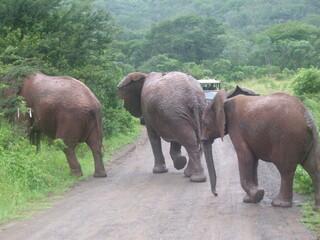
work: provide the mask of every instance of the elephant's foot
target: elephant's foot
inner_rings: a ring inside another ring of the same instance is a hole
[[[186,157],[184,156],[179,156],[175,158],[173,162],[174,163],[174,167],[178,170],[183,169],[185,166],[187,162]]]
[[[258,189],[258,188],[254,190],[250,190],[250,195],[248,194],[243,198],[243,202],[248,203],[257,203],[261,201],[263,199],[264,195],[264,190],[262,189]]]
[[[71,169],[71,175],[74,176],[82,176],[83,174],[81,169]]]
[[[96,178],[100,178],[107,177],[107,175],[105,171],[95,171],[94,175],[92,175]]]
[[[274,199],[273,199],[272,203],[271,201],[272,206],[277,207],[292,207],[292,200],[287,200],[281,197],[282,196],[278,196]]]
[[[168,169],[165,164],[160,164],[162,165],[155,165],[153,169],[153,173],[164,173],[168,172]]]
[[[190,181],[193,182],[204,182],[206,181],[206,177],[204,173],[205,172],[200,172],[198,173],[193,173],[191,176],[191,177]]]
[[[184,171],[185,178],[186,177],[191,177],[192,173],[192,171],[190,167],[188,166]]]

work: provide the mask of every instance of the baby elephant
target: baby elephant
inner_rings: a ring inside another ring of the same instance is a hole
[[[218,93],[212,103],[206,106],[203,116],[202,140],[213,140],[220,137],[223,138],[224,134],[229,134],[237,154],[239,166],[241,185],[247,194],[242,201],[249,203],[256,203],[262,200],[264,194],[264,190],[258,187],[258,183],[257,168],[259,159],[274,163],[281,175],[281,182],[280,191],[276,198],[272,201],[272,205],[276,207],[291,207],[293,194],[292,188],[294,175],[297,165],[301,164],[311,177],[315,191],[315,207],[320,207],[320,149],[318,139],[318,134],[316,124],[311,114],[301,102],[297,98],[285,93],[277,93],[265,96],[245,96],[241,95],[228,99],[226,89],[222,89]]]

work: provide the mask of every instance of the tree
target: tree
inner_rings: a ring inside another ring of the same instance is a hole
[[[146,61],[145,63],[138,67],[138,71],[140,71],[145,73],[154,72],[152,71],[159,72],[165,72],[176,71],[180,69],[181,68],[181,64],[178,60],[170,58],[165,54],[160,54],[158,55],[153,57]]]
[[[4,50],[10,47],[16,49],[12,54],[25,58],[37,58],[49,63],[53,66],[62,69],[74,68],[80,65],[84,65],[90,59],[101,55],[111,41],[114,34],[115,28],[111,20],[110,14],[104,9],[96,10],[92,8],[93,0],[87,0],[73,1],[51,0],[2,0],[0,6],[0,14],[5,17],[0,20],[0,36],[8,41],[0,41],[0,48]]]
[[[63,0],[8,0],[0,0],[0,19],[1,33],[4,34],[17,30],[19,30],[19,39],[22,40],[26,34],[31,31],[40,30],[42,29],[41,22],[48,17],[48,13],[53,9],[60,5]]]
[[[306,94],[317,94],[319,97],[320,89],[320,70],[319,70],[315,68],[311,68],[307,69],[303,68],[301,69],[300,69],[296,76],[294,78],[292,84],[293,89],[296,95],[300,96]]]
[[[185,15],[172,20],[167,20],[155,25],[147,32],[146,37],[145,51],[149,53],[148,58],[160,54],[168,54],[168,56],[176,59],[182,62],[191,62],[200,63],[201,60],[215,58],[221,53],[225,45],[224,36],[225,32],[221,24],[216,21],[215,18],[205,18],[194,15]]]
[[[117,83],[122,77],[122,70],[113,61],[113,54],[110,50],[110,44],[113,39],[116,29],[109,12],[105,9],[93,9],[94,0],[72,0],[68,1],[62,0],[0,0],[0,14],[5,17],[0,19],[0,55],[1,77],[11,72],[15,76],[21,73],[20,68],[27,75],[40,71],[50,75],[69,75],[82,81],[91,89],[101,102],[104,114],[104,131],[106,137],[116,132],[124,132],[131,129],[132,119],[123,109],[121,102],[118,98],[116,89]],[[6,87],[4,81],[0,78],[0,92]]]

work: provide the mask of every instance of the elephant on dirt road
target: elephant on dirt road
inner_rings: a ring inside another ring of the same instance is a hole
[[[36,73],[23,79],[22,86],[10,89],[10,94],[14,93],[24,97],[27,106],[31,111],[23,116],[24,120],[28,120],[30,131],[30,137],[31,143],[39,146],[41,132],[53,139],[59,138],[63,140],[67,147],[64,150],[72,175],[82,176],[82,172],[81,167],[75,155],[75,148],[79,142],[86,142],[92,151],[94,159],[95,170],[94,177],[105,177],[106,174],[102,158],[102,113],[100,104],[98,100],[85,84],[73,78],[65,76],[55,77],[46,75],[42,73]]]
[[[154,155],[154,173],[163,173],[168,171],[162,150],[161,143],[161,138],[171,143],[170,150],[170,154],[176,169],[182,169],[187,165],[184,171],[184,175],[194,182],[203,182],[207,180],[201,162],[201,152],[202,146],[206,157],[206,160],[210,162],[211,170],[209,175],[212,180],[212,190],[215,194],[215,183],[216,177],[213,164],[211,143],[205,142],[202,144],[200,136],[201,126],[201,118],[206,102],[204,94],[200,85],[192,76],[179,72],[171,72],[166,74],[155,72],[148,74],[138,72],[134,72],[127,75],[118,85],[119,97],[124,100],[124,106],[135,117],[143,117],[147,130]],[[186,157],[181,154],[181,145],[185,148],[189,157],[189,162],[187,163]]]
[[[239,168],[241,185],[246,193],[243,201],[247,203],[256,203],[262,200],[264,194],[264,190],[258,187],[258,183],[257,168],[259,159],[274,163],[281,175],[281,181],[279,194],[272,200],[272,205],[276,207],[292,207],[292,202],[293,192],[292,188],[294,175],[297,165],[301,164],[311,177],[315,191],[315,207],[320,207],[320,149],[316,124],[311,114],[301,102],[297,98],[285,93],[277,93],[265,96],[245,96],[241,95],[228,99],[226,89],[222,89],[217,94],[214,100],[205,108],[202,120],[202,140],[212,140],[223,136],[228,133],[237,153]]]

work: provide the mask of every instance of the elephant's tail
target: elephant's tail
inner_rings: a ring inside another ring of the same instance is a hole
[[[304,116],[306,120],[309,132],[312,134],[313,140],[312,145],[311,143],[310,149],[313,148],[317,149],[318,153],[320,150],[319,140],[318,133],[318,128],[316,122],[316,121],[313,116],[311,112],[307,110],[304,114]],[[306,159],[303,160],[306,161]]]
[[[101,108],[100,108],[91,112],[91,115],[93,119],[93,124],[90,131],[89,136],[94,138],[96,143],[97,144],[99,145],[98,148],[104,150],[102,142],[103,140],[103,134],[102,117],[102,113]],[[91,135],[93,136],[90,136]]]
[[[102,118],[102,112],[101,107],[96,113],[96,122],[98,131],[97,135],[98,135],[99,142],[101,142],[101,146],[103,152],[104,150],[104,148],[102,143],[103,139],[103,133]]]

